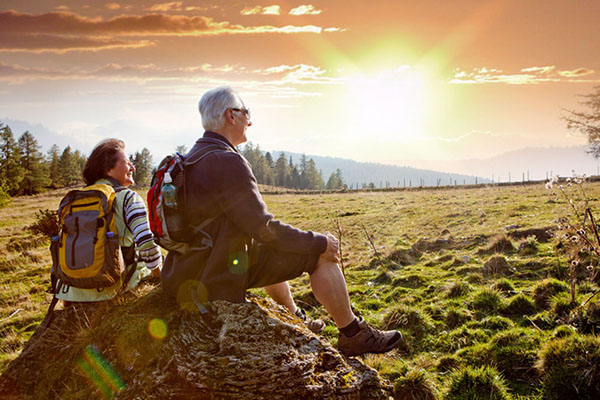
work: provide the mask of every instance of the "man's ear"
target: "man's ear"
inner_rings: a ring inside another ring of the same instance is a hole
[[[232,123],[232,125],[234,121],[234,117],[233,110],[229,109],[225,110],[225,115],[224,113],[225,119],[228,123]]]

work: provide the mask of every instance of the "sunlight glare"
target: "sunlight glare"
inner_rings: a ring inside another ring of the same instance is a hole
[[[350,135],[359,135],[364,137],[365,133],[382,141],[388,141],[397,142],[418,140],[423,134],[422,130],[427,109],[429,89],[424,74],[414,70],[407,66],[402,66],[393,70],[385,71],[374,74],[355,75],[346,78],[346,89],[347,125],[347,130]]]

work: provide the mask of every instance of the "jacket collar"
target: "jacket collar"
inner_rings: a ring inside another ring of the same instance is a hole
[[[227,138],[217,133],[210,131],[205,131],[203,137],[203,138],[207,138],[219,140],[223,142],[230,147],[236,152],[238,152],[237,148],[230,143]]]

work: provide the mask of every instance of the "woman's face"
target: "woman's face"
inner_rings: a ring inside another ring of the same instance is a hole
[[[135,183],[132,175],[135,170],[135,167],[131,163],[125,151],[121,150],[116,154],[117,161],[114,167],[107,172],[107,176],[114,179],[124,187],[127,187]]]

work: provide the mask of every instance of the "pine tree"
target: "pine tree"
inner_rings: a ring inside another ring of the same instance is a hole
[[[285,153],[282,152],[275,163],[274,170],[274,185],[282,187],[291,187],[290,183],[291,179],[291,172],[290,167],[286,159]]]
[[[9,126],[0,123],[0,184],[4,184],[5,189],[11,196],[17,194],[20,184],[24,177],[24,171],[19,162],[20,156],[18,147],[13,135],[12,131]]]
[[[40,151],[40,146],[37,141],[28,130],[22,134],[18,141],[18,146],[20,154],[20,164],[24,172],[24,177],[20,184],[19,193],[28,195],[41,192],[44,188],[50,184],[49,173],[47,166],[45,165],[43,156]]]
[[[329,178],[326,185],[326,189],[331,190],[335,190],[344,189],[345,186],[343,181],[342,174],[341,170],[338,168],[334,173],[333,171]]]
[[[175,152],[176,152],[184,156],[186,155],[188,151],[186,146],[184,145],[179,145],[175,147]]]
[[[131,161],[135,168],[135,171],[133,175],[134,180],[137,186],[142,187],[148,187],[150,183],[152,176],[152,156],[149,150],[144,147],[141,152],[137,152],[132,156],[130,157]]]
[[[59,162],[60,158],[58,145],[53,144],[48,152],[47,161],[50,183],[51,188],[58,188],[61,184],[59,170]]]
[[[81,170],[79,166],[80,161],[72,151],[70,146],[67,146],[63,151],[60,158],[59,163],[59,173],[61,184],[66,186],[70,186],[75,184],[80,181],[81,177]]]

